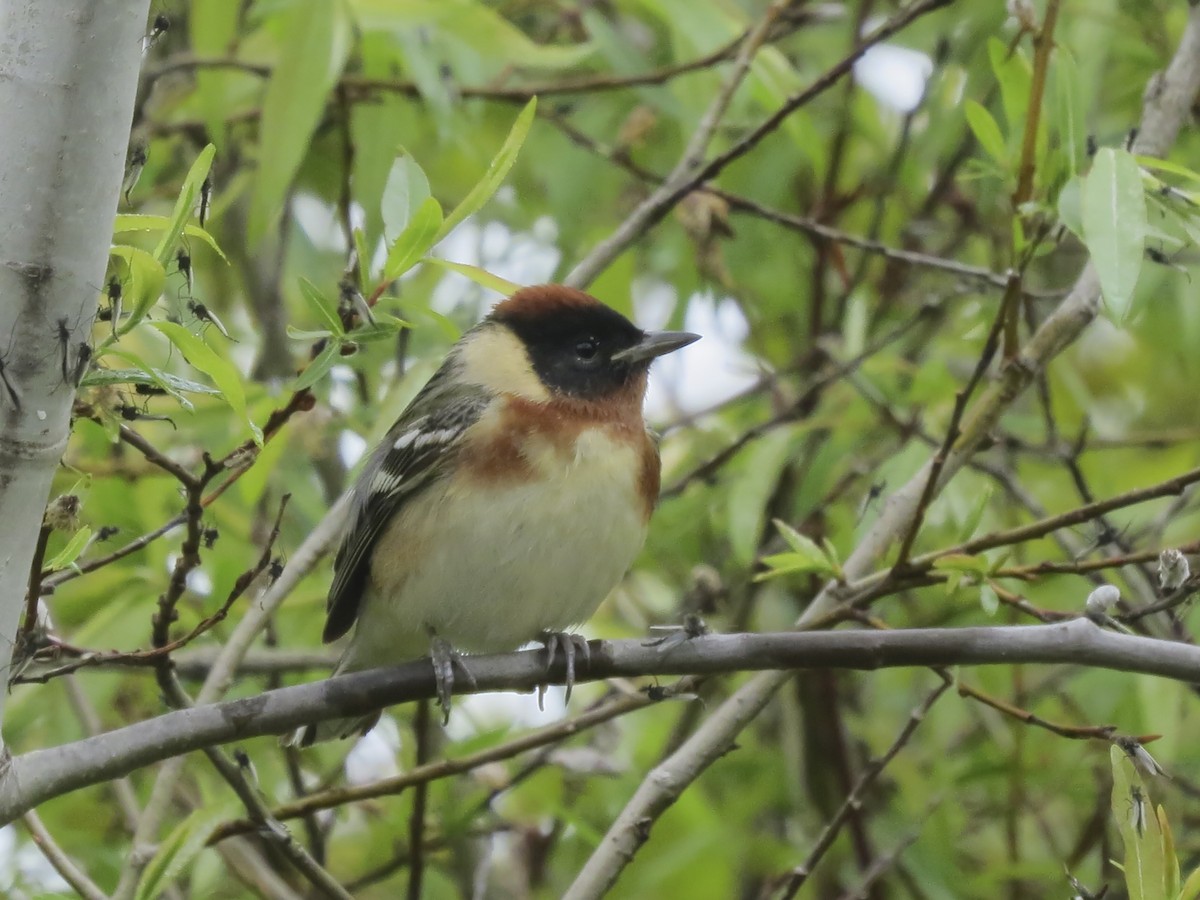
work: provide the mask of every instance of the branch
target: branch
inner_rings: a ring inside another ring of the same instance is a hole
[[[782,891],[781,900],[792,900],[836,838],[842,826],[854,811],[860,808],[865,792],[909,741],[933,705],[953,683],[946,677],[911,714],[895,740],[884,754],[869,762],[837,811],[825,826],[803,863],[793,869]]]
[[[34,842],[54,869],[83,900],[107,900],[107,896],[75,863],[58,845],[35,812],[31,810],[24,814],[23,821]]]
[[[648,774],[578,878],[570,896],[578,898],[599,896],[617,877],[636,849],[610,840],[624,821],[651,823],[693,781],[733,743],[738,733],[757,716],[790,675],[786,672],[767,672],[746,683],[720,705],[688,740]],[[1005,410],[1058,353],[1074,341],[1099,313],[1099,282],[1089,263],[1066,298],[1042,324],[1019,357],[1007,363],[999,383],[977,401],[958,444],[946,459],[933,490],[938,490],[973,457]],[[1200,89],[1200,6],[1193,6],[1180,43],[1166,72],[1149,84],[1139,135],[1133,151],[1153,156],[1165,156]],[[881,514],[842,567],[847,579],[862,578],[912,523],[934,462],[930,460],[901,488],[889,498]],[[838,585],[830,583],[817,596],[797,622],[797,628],[806,628],[826,618],[840,604]]]
[[[679,161],[661,185],[624,220],[613,234],[596,246],[564,279],[564,283],[573,287],[585,287],[629,246],[661,219],[674,204],[689,191],[680,189],[701,166],[709,144],[737,89],[749,72],[751,62],[764,41],[773,23],[791,0],[774,0],[754,29],[748,33],[741,45],[731,73],[727,77],[717,95],[709,105],[696,130],[692,135]]]
[[[868,670],[897,667],[1035,663],[1080,665],[1153,675],[1188,682],[1200,682],[1200,646],[1104,631],[1084,618],[1062,623],[1033,626],[713,635],[698,637],[664,650],[633,640],[591,642],[591,664],[576,676],[579,683],[610,678],[825,668]],[[59,747],[32,751],[11,759],[0,773],[0,825],[52,798],[199,748],[258,736],[279,734],[313,721],[364,715],[390,705],[435,697],[434,673],[425,659],[396,667],[369,671],[271,691],[252,698],[192,707]],[[476,684],[458,679],[455,692],[531,691],[542,683],[563,684],[566,660],[558,660],[547,676],[544,652],[524,652],[466,658]]]
[[[745,39],[745,34],[740,34],[713,51],[689,61],[669,65],[643,73],[623,76],[606,74],[581,76],[560,81],[509,87],[490,85],[463,85],[455,88],[460,97],[519,103],[524,103],[535,97],[604,92],[666,83],[678,76],[711,68],[729,59]],[[210,69],[227,69],[267,78],[273,74],[273,67],[234,58],[203,58],[180,52],[144,74],[147,82],[151,83],[174,72]],[[346,74],[339,81],[336,89],[363,95],[386,93],[419,98],[421,94],[418,85],[413,81],[382,79]]]
[[[645,693],[625,695],[576,716],[521,735],[493,747],[463,756],[438,760],[412,768],[401,774],[366,784],[332,788],[303,796],[272,809],[270,814],[278,820],[297,818],[358,801],[399,794],[408,788],[471,771],[488,764],[507,759],[537,748],[558,744],[593,727],[654,703]],[[213,845],[232,836],[252,832],[256,826],[248,818],[224,822],[208,837],[208,844]]]

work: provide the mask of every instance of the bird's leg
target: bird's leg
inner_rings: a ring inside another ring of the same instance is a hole
[[[438,707],[443,711],[443,725],[447,724],[450,716],[451,700],[455,678],[456,667],[470,686],[476,687],[476,680],[464,663],[460,655],[449,642],[439,636],[430,627],[430,655],[435,677]]]
[[[546,631],[539,637],[546,649],[546,670],[548,675],[556,659],[557,650],[561,647],[566,659],[565,702],[569,702],[575,680],[575,666],[576,652],[580,654],[585,664],[590,663],[590,648],[585,638],[581,635],[572,633]],[[539,685],[538,701],[540,710],[544,708],[543,704],[546,685]]]

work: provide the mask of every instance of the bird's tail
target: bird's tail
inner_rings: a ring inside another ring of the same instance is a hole
[[[280,746],[304,748],[316,743],[364,735],[378,723],[381,713],[376,712],[369,715],[360,717],[328,720],[304,726],[280,737]]]
[[[303,748],[308,747],[315,743],[348,738],[348,737],[366,735],[379,721],[382,713],[378,711],[364,716],[333,719],[306,725],[279,737],[280,746]],[[343,654],[333,672],[331,678],[370,666],[355,666],[350,651],[352,644]]]

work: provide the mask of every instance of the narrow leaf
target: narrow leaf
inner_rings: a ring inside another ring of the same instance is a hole
[[[329,302],[316,286],[308,278],[300,277],[300,286],[302,295],[316,315],[332,334],[339,335],[344,332],[343,324],[331,306]]]
[[[933,563],[933,569],[982,575],[987,573],[989,566],[987,559],[981,556],[956,553],[938,557]]]
[[[148,323],[161,332],[178,348],[190,365],[208,375],[220,391],[223,398],[237,414],[249,427],[256,443],[261,445],[263,438],[261,430],[249,416],[241,375],[233,364],[220,356],[199,338],[180,325],[162,320]]]
[[[481,180],[445,219],[435,237],[433,243],[441,239],[466,218],[481,209],[499,187],[514,163],[533,121],[536,110],[536,98],[532,98],[517,117],[505,141]]]
[[[77,530],[62,550],[45,564],[45,568],[51,571],[56,571],[71,566],[80,555],[90,539],[92,534],[92,529],[86,525]]]
[[[995,615],[999,608],[999,599],[997,594],[990,584],[983,582],[980,586],[980,605],[983,612],[990,617]]]
[[[192,865],[206,846],[208,837],[225,812],[209,808],[202,808],[193,812],[178,825],[160,846],[147,866],[136,895],[136,900],[150,900],[161,896],[163,891]]]
[[[134,232],[154,232],[168,230],[171,226],[172,220],[166,216],[138,214],[119,214],[114,218],[113,233],[118,234]],[[193,224],[184,224],[183,235],[201,240],[217,253],[224,262],[228,263],[228,259],[212,235],[205,229]]]
[[[1110,749],[1110,758],[1113,774],[1111,806],[1125,848],[1124,867],[1126,886],[1130,900],[1163,900],[1166,896],[1163,890],[1167,880],[1163,836],[1158,818],[1144,784],[1133,765],[1121,749],[1114,745]]]
[[[1189,876],[1185,882],[1180,892],[1179,900],[1200,900],[1200,868],[1196,868]]]
[[[410,269],[430,250],[443,223],[442,210],[436,198],[428,197],[422,203],[406,227],[389,250],[384,269],[383,279],[386,283],[393,281]]]
[[[1004,169],[1008,166],[1008,153],[1004,137],[998,124],[985,107],[973,100],[967,99],[964,104],[964,112],[969,127],[982,148]]]
[[[165,267],[156,257],[139,248],[121,245],[110,247],[110,256],[125,261],[129,271],[129,282],[123,285],[123,294],[128,316],[117,325],[115,338],[111,334],[100,344],[99,352],[138,325],[160,298],[166,278]]]
[[[192,215],[201,186],[208,175],[216,152],[214,144],[208,144],[200,153],[185,178],[165,232],[153,252],[154,257],[165,267],[173,255],[174,250],[188,220]]]
[[[521,286],[494,275],[478,267],[449,261],[434,257],[426,257],[424,261],[463,275],[478,284],[506,296],[510,295],[521,289]]]
[[[403,152],[395,160],[389,173],[380,202],[385,238],[394,241],[403,233],[431,195],[429,182],[423,170],[409,154]]]
[[[1085,240],[1099,279],[1103,296],[1111,316],[1119,325],[1128,315],[1143,260],[1147,215],[1139,168],[1129,152],[1102,147],[1095,156],[1092,169],[1085,180],[1082,196],[1083,227]]]
[[[272,74],[265,93],[261,125],[260,163],[251,205],[248,229],[250,242],[256,245],[279,215],[287,192],[303,160],[325,105],[326,96],[344,67],[351,41],[351,26],[342,3],[337,0],[314,0],[293,5],[280,41],[281,57]]]
[[[337,341],[330,341],[308,364],[298,376],[293,386],[293,392],[303,390],[312,386],[325,376],[338,361],[341,357],[341,343]]]

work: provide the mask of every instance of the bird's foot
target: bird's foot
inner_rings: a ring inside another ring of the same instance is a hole
[[[546,648],[546,668],[547,674],[551,671],[559,648],[563,651],[566,661],[565,702],[569,702],[575,680],[575,663],[577,652],[586,664],[590,663],[590,648],[587,641],[582,635],[564,632],[547,632],[542,633],[540,639]],[[540,710],[544,710],[544,697],[547,685],[543,684],[538,687],[538,704]]]
[[[443,714],[443,725],[448,723],[451,707],[451,699],[455,682],[455,668],[461,674],[466,682],[473,688],[477,685],[476,680],[465,664],[461,656],[448,641],[431,632],[430,639],[430,655],[435,677],[438,705]]]

